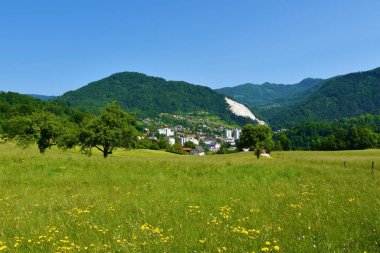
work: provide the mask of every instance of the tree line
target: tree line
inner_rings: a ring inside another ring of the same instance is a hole
[[[298,125],[286,131],[278,133],[274,135],[275,146],[279,149],[288,150],[290,149],[297,150],[354,150],[372,148],[380,148],[380,115],[365,114],[354,118],[345,118],[338,121],[330,122],[309,122]]]
[[[60,117],[48,111],[37,111],[27,115],[17,116],[10,119],[5,137],[6,139],[13,140],[21,147],[27,147],[33,144],[37,144],[40,153],[44,153],[49,147],[56,146],[61,149],[66,150],[79,146],[82,152],[90,156],[93,148],[102,152],[105,158],[117,148],[130,148],[136,140],[138,133],[134,125],[135,120],[135,116],[124,111],[118,106],[116,102],[112,102],[105,107],[99,116],[88,116],[78,123],[73,121],[69,118]]]

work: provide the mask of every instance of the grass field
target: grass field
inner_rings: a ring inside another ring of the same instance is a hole
[[[272,159],[257,159],[251,154],[243,153],[202,157],[184,156],[154,151],[119,151],[104,160],[99,153],[88,158],[76,151],[47,150],[46,155],[40,155],[35,148],[23,150],[10,143],[0,145],[0,252],[7,252],[380,252],[380,150],[332,152],[274,152]],[[375,161],[375,174],[371,174],[371,161]],[[342,165],[347,161],[347,169]]]

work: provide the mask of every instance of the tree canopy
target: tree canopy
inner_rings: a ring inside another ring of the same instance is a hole
[[[106,106],[100,115],[87,122],[80,133],[80,143],[82,151],[90,155],[92,148],[95,148],[102,152],[104,157],[105,158],[117,148],[129,148],[136,141],[137,131],[133,125],[135,118],[133,115],[126,112],[121,109],[115,101]]]
[[[257,125],[247,124],[243,127],[241,136],[238,144],[239,148],[253,148],[257,149],[266,148],[270,149],[273,145],[272,136],[272,132],[270,128],[268,126],[264,125]]]
[[[11,126],[9,134],[9,138],[16,140],[17,144],[25,148],[26,147],[32,144],[37,144],[40,153],[44,153],[46,149],[54,145],[57,145],[57,140],[60,134],[61,130],[61,125],[58,118],[54,115],[48,112],[36,112],[28,116],[19,116],[12,119],[10,124]]]

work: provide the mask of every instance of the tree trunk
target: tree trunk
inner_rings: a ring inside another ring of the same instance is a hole
[[[108,150],[108,147],[104,147],[103,152],[104,159],[105,157],[106,159],[109,153]]]

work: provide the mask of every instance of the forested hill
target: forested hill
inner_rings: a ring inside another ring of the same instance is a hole
[[[274,126],[279,127],[288,127],[297,123],[310,121],[333,120],[339,119],[345,117],[354,117],[362,114],[371,113],[380,113],[380,67],[373,70],[348,74],[327,79],[317,91],[303,101],[295,104],[285,109],[278,111],[269,118],[270,123]]]
[[[67,118],[77,123],[82,121],[84,117],[87,117],[87,115],[75,108],[68,107],[68,106],[51,101],[43,101],[39,99],[33,98],[29,96],[16,93],[12,92],[0,92],[0,135],[7,126],[9,119],[16,116],[26,116],[30,115],[35,112],[43,112],[41,111],[49,112],[55,115],[63,118]]]
[[[233,87],[227,87],[219,89],[216,89],[216,91],[222,94],[233,97],[238,101],[246,104],[254,108],[258,108],[259,106],[266,105],[273,103],[281,103],[288,104],[288,100],[290,102],[297,100],[297,98],[301,99],[308,95],[309,95],[316,91],[320,86],[323,80],[321,79],[307,78],[296,84],[287,85],[283,84],[268,83],[264,83],[260,85],[256,84],[249,83],[240,85]]]
[[[207,87],[192,84],[180,81],[168,81],[162,78],[148,76],[144,74],[132,72],[123,72],[114,74],[106,78],[91,83],[77,90],[67,92],[56,100],[95,114],[110,101],[115,100],[125,109],[136,112],[138,116],[156,116],[161,113],[169,113],[173,114],[200,111],[206,111],[211,114],[220,116],[225,120],[237,120],[228,109],[228,106],[225,100],[225,96],[218,93]]]

